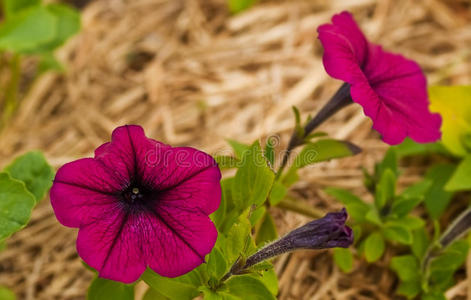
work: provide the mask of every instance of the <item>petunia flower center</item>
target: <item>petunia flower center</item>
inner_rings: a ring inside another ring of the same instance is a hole
[[[138,201],[143,199],[145,195],[145,193],[143,189],[139,187],[136,186],[132,186],[128,188],[122,193],[124,201],[128,203],[128,204],[132,204]]]

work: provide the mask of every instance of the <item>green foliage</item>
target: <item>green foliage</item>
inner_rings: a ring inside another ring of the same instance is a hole
[[[297,170],[306,166],[317,163],[330,160],[336,158],[341,158],[354,155],[360,152],[359,148],[352,144],[347,142],[330,139],[323,139],[315,142],[308,142],[296,157],[294,162],[289,169],[282,180],[285,185],[289,186],[298,180]]]
[[[265,285],[262,281],[249,275],[245,275],[241,276],[232,277],[227,283],[227,287],[231,294],[237,296],[241,299],[266,300],[272,299],[275,300],[275,297]]]
[[[182,282],[171,278],[163,277],[157,274],[149,269],[147,269],[140,278],[145,282],[152,288],[159,292],[162,295],[171,299],[180,299],[184,300],[186,299],[190,300],[198,295],[198,291],[197,287],[191,284]],[[110,297],[103,297],[108,299],[113,299]]]
[[[96,277],[91,284],[88,291],[87,298],[89,300],[100,300],[104,299],[123,300],[134,300],[134,285],[128,285],[118,282],[102,278]]]
[[[47,162],[43,154],[38,151],[31,151],[17,158],[9,165],[4,169],[13,178],[23,181],[27,188],[35,197],[37,202],[43,199],[46,193],[52,185],[52,181],[54,177],[54,172],[51,166]]]
[[[347,273],[352,271],[353,269],[353,255],[349,249],[341,248],[335,248],[333,251],[333,257],[335,262],[343,272]]]
[[[241,166],[237,171],[235,176],[233,192],[234,201],[240,209],[244,210],[252,205],[259,206],[266,200],[270,192],[275,176],[273,172],[269,167],[258,142],[256,142],[243,154]]]
[[[383,237],[379,232],[375,232],[371,234],[365,239],[364,246],[364,251],[365,257],[368,262],[372,262],[376,261],[383,255],[385,248],[385,242]]]
[[[4,287],[0,286],[0,299],[5,300],[16,300],[16,297],[14,293],[10,290]]]
[[[4,1],[4,6],[8,16],[5,22],[0,25],[0,49],[7,50],[15,53],[32,54],[39,54],[51,52],[61,45],[70,37],[79,31],[80,27],[80,17],[77,11],[67,6],[60,4],[41,5],[38,1],[24,1],[24,0]]]
[[[270,241],[272,241],[278,238],[276,227],[274,223],[273,219],[269,213],[265,213],[261,224],[257,231],[256,240],[255,240],[257,245],[262,245]]]
[[[445,190],[448,191],[455,192],[453,191],[471,190],[471,155],[468,155],[459,163],[455,171],[451,177],[447,182],[445,186]]]
[[[4,239],[25,226],[29,220],[32,209],[35,204],[35,197],[26,189],[25,184],[21,181],[11,178],[8,173],[0,173],[0,240]]]
[[[248,9],[254,5],[257,1],[258,0],[228,0],[228,5],[229,9],[232,14],[236,14]]]

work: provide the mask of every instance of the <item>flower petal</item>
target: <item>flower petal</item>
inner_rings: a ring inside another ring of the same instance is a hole
[[[318,27],[319,38],[324,48],[323,63],[328,74],[333,77],[344,81],[351,84],[363,81],[364,77],[361,70],[361,66],[365,64],[368,53],[368,42],[349,12],[342,12],[332,18],[332,24],[326,24]]]
[[[63,225],[71,227],[78,227],[82,224],[106,214],[112,207],[116,205],[116,195],[120,193],[123,183],[121,179],[110,174],[111,171],[98,162],[90,158],[85,158],[63,165],[57,172],[50,194],[51,203],[57,218]]]
[[[150,251],[147,257],[149,267],[162,276],[170,277],[174,277],[182,275],[192,270],[204,262],[204,257],[211,252],[217,238],[217,230],[209,217],[196,211],[189,211],[181,209],[165,207],[165,205],[161,205],[156,209],[154,219],[158,221],[154,223],[152,229],[154,233],[150,235],[147,247]]]
[[[132,213],[121,209],[116,209],[94,222],[80,228],[77,240],[77,250],[80,257],[89,265],[98,271],[100,277],[125,283],[131,283],[137,280],[146,269],[145,261],[143,258],[145,239],[150,234],[144,230],[147,225],[143,225],[141,215]]]
[[[356,24],[350,13],[344,12],[333,17],[332,24],[323,25],[319,27],[319,38],[325,49],[323,60],[326,71],[333,77],[345,81],[351,85],[351,95],[353,100],[363,106],[365,114],[373,120],[373,128],[381,133],[385,142],[392,145],[400,143],[407,136],[420,143],[433,142],[440,138],[441,117],[437,114],[433,114],[429,111],[425,76],[417,63],[402,56],[386,52],[379,46],[368,42]]]
[[[107,165],[118,169],[120,174],[129,178],[136,178],[140,182],[147,185],[150,189],[168,192],[168,199],[176,200],[175,205],[187,199],[188,204],[201,209],[208,214],[212,213],[218,208],[220,201],[220,172],[216,162],[210,155],[190,147],[172,147],[146,137],[142,128],[134,125],[125,125],[114,130],[111,143],[106,144],[97,149],[95,153],[97,159],[102,161]],[[192,198],[178,196],[179,191],[186,194],[191,193]]]

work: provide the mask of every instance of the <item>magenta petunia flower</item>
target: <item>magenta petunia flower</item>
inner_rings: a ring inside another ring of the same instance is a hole
[[[183,275],[203,263],[205,255],[211,252],[217,238],[217,230],[208,216],[218,208],[221,199],[220,172],[214,159],[206,153],[187,147],[172,147],[146,137],[143,130],[140,126],[127,125],[114,130],[111,142],[104,144],[95,150],[95,157],[80,159],[62,166],[57,172],[50,194],[51,202],[57,218],[64,226],[79,228],[77,243],[78,254],[89,265],[98,271],[100,277],[128,283],[135,282],[148,266],[162,276],[173,277]]]
[[[325,24],[318,28],[319,38],[324,48],[323,64],[328,74],[333,77],[344,81],[350,85],[350,95],[354,102],[362,105],[365,114],[373,120],[373,128],[381,133],[385,142],[392,145],[400,143],[407,136],[420,143],[433,142],[441,137],[440,129],[441,119],[440,114],[432,114],[428,109],[429,104],[426,86],[426,79],[420,67],[417,63],[402,56],[384,51],[381,46],[369,42],[362,33],[349,12],[343,12],[332,17],[332,24]]]

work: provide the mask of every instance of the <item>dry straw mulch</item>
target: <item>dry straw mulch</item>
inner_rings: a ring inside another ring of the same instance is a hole
[[[422,65],[431,84],[469,84],[471,77],[471,17],[469,1],[445,0],[410,1],[406,0],[263,1],[253,8],[237,16],[229,15],[224,0],[97,0],[90,3],[83,9],[83,31],[58,54],[67,65],[66,74],[48,74],[40,78],[26,97],[12,123],[0,136],[0,165],[7,163],[12,157],[29,149],[42,149],[55,167],[80,157],[90,156],[96,147],[109,139],[111,131],[120,124],[133,123],[141,124],[150,136],[174,145],[191,145],[211,153],[231,151],[224,139],[230,138],[248,142],[275,134],[280,137],[280,151],[286,143],[293,125],[290,106],[297,105],[305,117],[323,104],[341,83],[326,76],[321,61],[321,47],[316,38],[316,26],[329,21],[331,15],[342,10],[351,10],[370,39],[416,60]],[[23,299],[83,299],[92,274],[83,267],[75,251],[75,230],[63,227],[56,221],[48,201],[44,200],[34,212],[29,226],[9,239],[6,250],[0,253],[0,284],[10,287]],[[306,251],[284,256],[275,262],[280,284],[280,299],[391,299],[397,283],[384,262],[368,266],[358,261],[354,273],[345,275],[334,266],[329,252]],[[364,148],[363,153],[355,157],[322,164],[302,171],[302,181],[292,191],[292,195],[323,210],[337,209],[340,205],[322,193],[322,188],[333,185],[364,193],[361,184],[361,165],[370,168],[380,158],[386,147],[370,129],[371,125],[358,106],[352,106],[339,113],[321,128],[336,138],[348,139]],[[305,222],[308,218],[273,208],[280,234]],[[447,293],[450,298],[465,299],[471,282],[468,276]],[[420,169],[408,168],[404,170],[404,182],[415,180]],[[146,286],[138,285],[138,292],[142,293]]]

